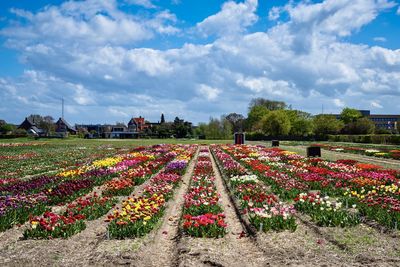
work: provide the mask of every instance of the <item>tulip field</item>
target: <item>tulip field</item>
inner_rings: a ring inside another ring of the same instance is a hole
[[[322,158],[308,158],[286,150],[258,145],[202,144],[158,144],[146,145],[128,141],[115,145],[108,143],[100,144],[58,145],[52,142],[0,143],[0,266],[40,265],[61,266],[111,266],[120,265],[143,266],[395,266],[400,266],[400,171],[353,159],[340,159],[333,161]]]

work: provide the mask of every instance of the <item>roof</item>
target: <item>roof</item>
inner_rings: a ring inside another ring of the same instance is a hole
[[[76,131],[76,129],[69,124],[64,118],[59,118],[59,119],[56,123],[56,124],[63,123],[65,126],[66,124],[66,126],[68,130]]]
[[[44,133],[44,130],[35,126],[33,126],[29,129],[32,131],[37,134]]]

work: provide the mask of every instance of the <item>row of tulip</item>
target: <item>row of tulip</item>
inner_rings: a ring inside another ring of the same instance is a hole
[[[81,198],[72,203],[67,206],[67,210],[61,214],[46,212],[43,216],[31,218],[30,222],[30,226],[24,233],[24,238],[54,238],[59,237],[66,238],[79,232],[86,228],[85,220],[93,220],[102,216],[108,212],[117,201],[112,196],[120,195],[122,191],[116,190],[110,190],[110,183],[124,179],[128,180],[133,184],[134,180],[132,176],[128,178],[123,178],[123,174],[131,169],[122,168],[126,171],[120,173],[119,180],[112,180],[106,183],[103,189],[103,197],[100,197],[95,194],[86,198]],[[141,152],[142,154],[138,156],[137,152],[131,153],[141,158],[142,162],[138,160],[130,159],[130,162],[143,163],[137,167],[146,167],[150,166],[155,169],[152,172],[164,166],[174,158],[181,149],[180,147],[170,146],[171,151],[163,151],[158,158],[152,156],[147,158],[142,155],[146,154],[151,148]],[[94,163],[102,166],[99,168],[109,168],[118,169],[114,167],[123,162],[117,156],[116,159],[108,158],[99,162]],[[70,180],[69,182],[78,182],[83,180]],[[68,195],[66,192],[59,197]],[[147,161],[148,158],[152,158],[154,160]],[[130,168],[135,165],[129,164]]]
[[[388,158],[398,160],[400,160],[400,150],[398,149],[392,149],[378,148],[380,149],[372,148],[359,147],[345,146],[341,146],[325,144],[313,144],[313,146],[318,146],[324,149],[332,151],[339,152],[358,154],[369,156],[373,156],[383,158]]]
[[[107,229],[109,238],[113,238],[120,239],[144,236],[152,230],[163,215],[166,203],[173,195],[174,188],[178,186],[184,173],[185,173],[189,163],[198,147],[194,145],[182,145],[175,160],[171,162],[159,173],[150,179],[149,183],[144,189],[144,195],[128,197],[122,204],[121,208],[114,209],[112,214],[108,215],[106,221],[109,222]]]
[[[0,211],[2,215],[0,218],[0,230],[3,231],[11,227],[16,224],[21,224],[28,220],[30,216],[40,215],[46,208],[46,206],[69,202],[90,192],[94,186],[98,186],[111,179],[122,171],[136,166],[132,163],[144,165],[151,159],[158,164],[148,165],[152,167],[165,164],[175,156],[174,146],[158,146],[145,149],[141,148],[134,149],[133,152],[125,154],[123,157],[117,156],[117,160],[105,159],[99,168],[92,165],[99,165],[98,161],[91,165],[78,167],[74,172],[70,170],[64,171],[53,177],[41,177],[26,181],[20,181],[14,184],[3,187],[2,194],[0,197]],[[40,201],[35,200],[40,196]],[[22,193],[17,192],[22,189]],[[118,164],[119,168],[114,167]]]
[[[400,197],[400,173],[394,170],[384,169],[376,165],[359,163],[352,160],[339,160],[335,162],[318,159],[310,159],[279,149],[270,149],[259,146],[223,146],[225,150],[245,166],[257,173],[261,180],[270,185],[272,191],[287,200],[302,199],[300,194],[315,191],[322,197],[328,196],[335,197],[335,203],[347,203],[345,209],[348,217],[355,217],[348,223],[338,223],[342,225],[354,225],[357,220],[358,213],[389,227],[396,228],[399,223]],[[313,209],[322,216],[329,217],[327,209],[314,204]],[[261,164],[267,166],[268,170],[258,171],[256,166]],[[356,211],[349,210],[349,205],[357,205]],[[335,216],[340,217],[341,210],[335,210]],[[339,224],[332,221],[331,226]],[[297,207],[303,206],[300,202]]]
[[[248,174],[248,171],[229,155],[216,146],[212,146],[212,150],[219,163],[220,168],[232,193],[238,201],[242,213],[247,215],[247,218],[252,225],[258,230],[266,232],[272,230],[277,231],[286,230],[295,231],[297,227],[296,221],[294,216],[295,210],[293,206],[285,204],[279,201],[276,195],[267,193],[268,189],[264,185],[258,178],[257,175],[252,174]],[[238,175],[232,175],[232,173],[236,174]]]
[[[21,146],[0,146],[0,184],[13,182],[13,178],[17,180],[28,175],[38,175],[38,174],[51,171],[56,172],[64,168],[73,168],[78,165],[83,165],[90,161],[116,154],[116,150],[98,146],[84,147],[79,147],[72,145],[64,145],[40,143],[42,144],[31,146],[29,142],[28,144]]]
[[[24,232],[24,238],[28,239],[37,238],[35,239],[58,238],[60,237],[67,238],[75,234],[80,232],[86,228],[85,220],[94,220],[102,216],[108,212],[116,202],[115,199],[107,197],[100,197],[95,193],[84,198],[80,198],[67,206],[67,210],[61,214],[50,212],[45,212],[43,216],[37,216],[30,219],[30,225]]]
[[[220,196],[216,189],[214,172],[209,152],[207,148],[201,148],[198,159],[194,168],[194,172],[191,178],[191,183],[188,191],[184,197],[184,206],[182,226],[185,233],[194,237],[210,237],[217,238],[225,235],[227,225],[224,220],[225,216],[219,201]]]

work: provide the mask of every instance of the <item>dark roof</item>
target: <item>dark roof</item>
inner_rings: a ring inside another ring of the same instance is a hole
[[[133,125],[137,125],[136,121],[135,121],[133,117],[128,123],[128,126]]]
[[[58,124],[63,123],[67,128],[69,130],[76,131],[76,129],[69,124],[64,118],[59,118],[59,120],[55,123]]]
[[[23,129],[28,130],[33,126],[36,126],[36,124],[30,119],[26,117],[24,121],[18,126],[19,129]]]

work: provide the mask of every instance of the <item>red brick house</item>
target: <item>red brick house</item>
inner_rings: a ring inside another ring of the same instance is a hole
[[[139,132],[139,133],[144,131],[145,129],[150,127],[150,125],[146,123],[144,118],[140,116],[139,118],[133,118],[129,121],[128,126],[129,131],[134,132]]]

